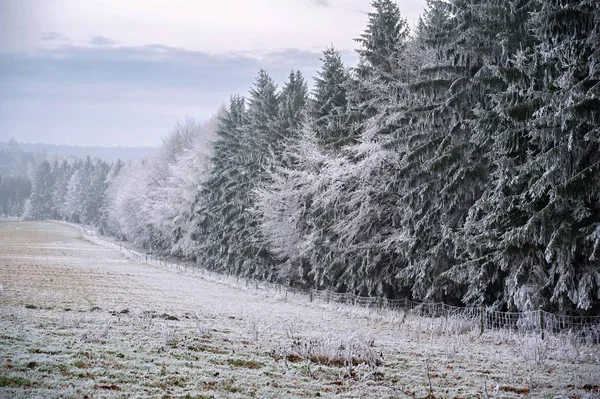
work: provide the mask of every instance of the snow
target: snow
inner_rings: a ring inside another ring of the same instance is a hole
[[[0,298],[0,397],[145,397],[149,396],[234,397],[397,397],[411,392],[422,398],[429,390],[427,367],[435,397],[485,397],[485,389],[492,395],[497,386],[499,397],[519,397],[526,388],[532,397],[593,397],[591,390],[600,385],[600,348],[563,337],[520,336],[507,332],[490,332],[480,336],[471,325],[455,320],[421,318],[400,312],[388,312],[309,301],[308,297],[281,292],[238,288],[223,277],[223,284],[198,274],[184,273],[129,260],[117,251],[84,240],[79,230],[59,223],[0,222],[0,282],[3,288]],[[332,359],[359,358],[358,364],[336,364]],[[318,359],[329,359],[333,364],[321,364]]]

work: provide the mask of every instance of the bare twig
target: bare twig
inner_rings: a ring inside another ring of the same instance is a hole
[[[430,369],[429,364],[429,358],[426,358],[426,365],[427,375],[429,386],[429,391],[427,397],[426,395],[426,399],[435,399],[435,397],[433,393],[433,389],[432,386]]]

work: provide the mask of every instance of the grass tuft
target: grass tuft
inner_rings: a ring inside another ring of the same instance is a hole
[[[229,360],[227,362],[231,365],[236,367],[240,367],[250,369],[258,369],[263,367],[263,364],[259,362],[253,360],[235,359],[227,359]]]
[[[32,382],[24,378],[20,377],[12,377],[0,376],[0,387],[22,387],[33,386]]]

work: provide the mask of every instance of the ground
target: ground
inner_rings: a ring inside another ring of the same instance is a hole
[[[399,397],[478,398],[530,397],[541,398],[600,398],[600,347],[578,341],[572,335],[548,336],[543,340],[537,335],[526,336],[504,331],[489,331],[480,336],[476,323],[466,320],[420,318],[401,311],[383,311],[309,301],[309,297],[271,290],[257,290],[233,279],[173,270],[127,259],[119,251],[87,241],[78,229],[58,223],[0,222],[0,397],[116,397],[273,398],[322,397],[393,398]]]

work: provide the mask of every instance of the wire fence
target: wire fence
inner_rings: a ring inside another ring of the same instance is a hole
[[[222,274],[202,267],[196,263],[181,261],[176,262],[133,250],[123,245],[101,239],[94,230],[75,224],[62,222],[80,229],[89,240],[117,250],[130,259],[180,272],[199,274],[210,280],[227,283],[241,289],[253,289],[257,291],[280,293],[287,301],[288,295],[301,295],[311,302],[316,301],[354,306],[377,310],[401,311],[411,315],[432,318],[460,319],[469,323],[482,334],[487,331],[508,330],[520,333],[538,333],[543,338],[548,334],[559,334],[567,332],[578,335],[587,341],[595,344],[600,343],[600,316],[580,316],[556,314],[540,310],[517,312],[505,312],[483,307],[460,307],[448,305],[444,303],[428,303],[418,302],[407,299],[390,299],[382,297],[364,297],[349,293],[343,293],[327,290],[301,289],[265,281]]]

